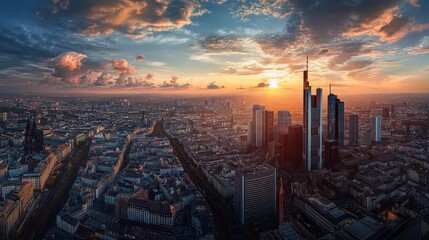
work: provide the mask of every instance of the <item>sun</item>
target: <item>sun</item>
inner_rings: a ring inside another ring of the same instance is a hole
[[[279,83],[277,79],[269,79],[268,84],[269,84],[269,88],[274,89],[279,87],[279,85],[278,87]]]

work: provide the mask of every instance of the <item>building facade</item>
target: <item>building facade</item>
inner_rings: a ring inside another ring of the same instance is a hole
[[[275,217],[277,210],[277,198],[276,193],[277,189],[276,184],[276,169],[269,165],[261,165],[253,167],[248,167],[236,170],[235,174],[234,197],[234,206],[235,212],[241,224],[245,225],[253,222],[263,217],[271,216]]]
[[[371,141],[374,142],[378,143],[381,142],[381,116],[377,115],[375,116],[373,116],[371,122]]]

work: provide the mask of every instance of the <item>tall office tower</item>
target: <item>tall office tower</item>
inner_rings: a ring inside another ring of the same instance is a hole
[[[390,109],[388,107],[384,107],[386,108],[383,108],[382,113],[383,118],[385,119],[389,118],[389,113]]]
[[[330,95],[329,93],[328,98],[328,115],[327,113],[328,121],[328,139],[333,140],[337,140],[340,147],[344,146],[344,102],[343,102],[335,95],[331,93],[331,84],[329,88]]]
[[[248,120],[247,129],[247,143],[248,145],[252,145],[253,129],[253,122],[251,119],[249,122]]]
[[[276,219],[277,205],[277,200],[276,173],[276,169],[269,165],[258,165],[239,169],[235,171],[234,198],[234,210],[241,224],[245,225],[259,221],[263,218]]]
[[[352,146],[358,146],[358,139],[359,135],[358,128],[358,115],[354,114],[351,114],[349,118],[349,145]]]
[[[257,109],[256,114],[255,123],[256,121],[255,128],[255,145],[253,146],[259,147],[263,147],[265,144],[265,110],[258,110]]]
[[[371,141],[374,142],[381,142],[381,116],[377,115],[372,117],[371,130]]]
[[[227,101],[226,104],[226,109],[229,110],[231,109],[231,105],[230,101]]]
[[[326,168],[331,168],[335,166],[338,162],[339,161],[338,142],[337,140],[328,140],[324,141],[324,164]]]
[[[396,106],[392,104],[391,107],[391,117],[396,117]]]
[[[2,119],[3,121],[7,121],[7,112],[3,112],[2,115]]]
[[[287,132],[288,128],[288,127],[292,125],[292,117],[289,111],[285,110],[279,110],[278,113],[278,131],[279,133],[283,133]]]
[[[280,160],[279,165],[281,169],[286,170],[303,170],[303,154],[302,156],[303,148],[303,125],[294,125],[289,127],[287,133],[282,134],[281,142],[282,148],[280,156]]]
[[[251,145],[256,146],[256,112],[259,110],[265,110],[265,107],[260,105],[253,105],[252,113],[253,111],[252,118],[252,141]]]
[[[272,111],[265,111],[264,116],[265,114],[265,120],[264,139],[264,146],[268,146],[268,143],[272,142],[274,139],[274,112]]]
[[[323,165],[322,154],[322,89],[318,88],[316,91],[316,95],[311,95],[312,91],[311,87],[308,80],[308,56],[307,58],[307,69],[303,73],[303,131],[304,135],[303,142],[303,153],[305,164],[305,169],[309,171],[322,168]]]

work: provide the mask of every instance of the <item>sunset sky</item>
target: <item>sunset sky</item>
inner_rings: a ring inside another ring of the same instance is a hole
[[[45,1],[23,0],[0,1],[0,93],[105,93],[114,94],[155,92],[181,94],[198,93],[203,94],[246,93],[301,93],[302,83],[302,72],[308,54],[311,86],[326,88],[331,82],[337,94],[417,92],[429,92],[429,1],[421,0],[336,0],[262,0],[258,1],[196,0],[53,0]]]

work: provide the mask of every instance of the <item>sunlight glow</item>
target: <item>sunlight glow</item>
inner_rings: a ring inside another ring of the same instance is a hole
[[[274,89],[279,87],[279,83],[277,79],[269,79],[268,84],[269,84],[269,88]]]

